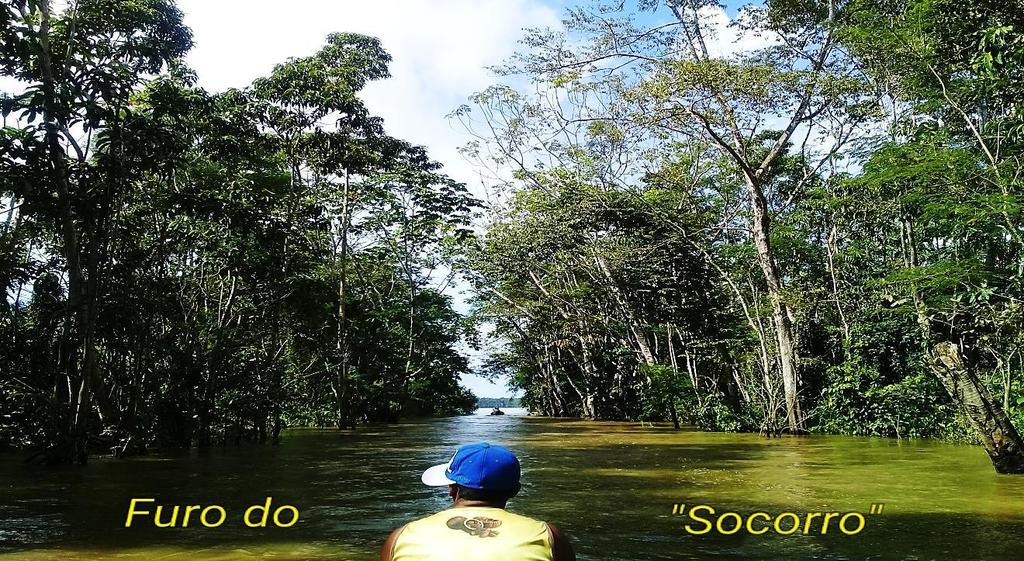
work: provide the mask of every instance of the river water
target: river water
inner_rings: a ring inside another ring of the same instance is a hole
[[[622,423],[480,415],[359,428],[355,432],[291,430],[278,446],[246,446],[124,460],[98,459],[83,468],[44,469],[26,466],[0,455],[0,561],[51,560],[373,560],[386,533],[403,522],[446,507],[446,491],[421,486],[418,475],[426,466],[447,461],[457,444],[483,440],[509,445],[520,455],[524,470],[524,490],[510,505],[511,510],[556,522],[573,537],[581,560],[942,560],[1018,561],[1024,558],[1024,477],[996,476],[981,448],[933,442],[821,436],[767,440],[754,435],[705,433]],[[849,537],[834,529],[826,535],[688,535],[682,526],[691,521],[671,513],[675,503],[712,505],[717,511],[758,512],[868,511],[871,503],[885,503],[882,515],[867,515],[864,531]],[[229,515],[223,526],[158,529],[145,517],[132,528],[123,528],[130,498],[156,498],[161,505],[221,504]],[[245,506],[261,503],[270,495],[274,505],[291,504],[301,511],[300,521],[291,528],[249,529],[240,522]]]

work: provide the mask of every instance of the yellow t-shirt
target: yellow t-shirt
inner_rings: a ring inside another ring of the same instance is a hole
[[[504,509],[489,507],[459,507],[446,510],[406,525],[399,534],[393,548],[392,561],[553,561],[551,538],[547,525],[543,522],[508,512]]]

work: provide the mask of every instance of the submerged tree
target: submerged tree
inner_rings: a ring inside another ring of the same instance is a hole
[[[1019,368],[1022,241],[1024,218],[1021,208],[1022,93],[1018,85],[1024,54],[1024,25],[1019,4],[984,2],[941,2],[911,2],[897,6],[872,1],[856,2],[847,40],[867,63],[872,76],[883,88],[894,114],[891,139],[872,155],[857,185],[887,201],[877,209],[899,230],[902,261],[890,269],[887,279],[907,296],[906,307],[915,314],[930,367],[955,404],[967,418],[1000,472],[1024,473],[1024,443],[1010,419],[1014,356]],[[996,399],[989,378],[1000,379],[1003,399]]]
[[[501,162],[527,171],[536,165],[533,146],[557,155],[542,164],[562,166],[578,152],[587,152],[608,182],[627,184],[673,158],[673,141],[699,146],[693,169],[696,176],[683,181],[698,181],[702,172],[734,177],[747,193],[740,199],[732,179],[705,192],[737,206],[725,212],[712,241],[730,236],[738,221],[745,218],[754,261],[762,274],[758,281],[771,308],[771,332],[775,340],[765,376],[772,377],[777,369],[783,383],[786,431],[805,431],[799,396],[799,315],[791,302],[803,299],[785,288],[787,272],[781,270],[779,253],[773,249],[773,215],[786,212],[804,195],[810,184],[835,168],[836,158],[864,117],[859,105],[862,83],[834,37],[839,4],[828,4],[810,13],[782,1],[746,10],[739,23],[751,36],[764,37],[764,47],[732,53],[710,45],[716,31],[707,24],[708,8],[718,7],[715,2],[667,2],[670,21],[643,28],[627,17],[615,17],[599,6],[574,8],[568,21],[572,35],[535,32],[528,40],[532,50],[513,60],[506,72],[527,72],[542,91],[535,100],[525,99],[507,89],[495,88],[476,98],[492,128],[498,131],[490,144],[497,147]],[[710,242],[699,248],[706,256],[718,252]],[[819,147],[816,138],[831,138],[831,142]],[[659,8],[659,4],[647,2],[639,8]],[[750,299],[736,289],[737,299]],[[732,191],[711,194],[718,187]]]
[[[529,362],[512,365],[530,377],[517,381],[527,391],[527,402],[553,416],[576,414],[588,417],[671,417],[677,420],[677,402],[695,403],[687,420],[717,427],[722,416],[737,424],[738,407],[727,409],[722,399],[708,401],[706,395],[737,399],[731,370],[721,368],[716,358],[724,345],[729,319],[707,261],[677,229],[665,226],[667,217],[692,236],[700,237],[701,215],[688,211],[682,203],[688,194],[654,185],[634,196],[603,187],[578,183],[559,171],[538,178],[540,188],[518,194],[507,215],[493,225],[479,248],[467,260],[478,292],[481,317],[495,323]]]
[[[61,256],[61,276],[66,279],[66,297],[55,348],[49,389],[58,405],[57,421],[61,426],[57,453],[61,462],[84,461],[94,403],[103,422],[115,425],[121,419],[99,364],[97,323],[111,263],[109,247],[116,211],[137,171],[126,167],[122,158],[126,145],[125,130],[132,118],[131,96],[146,77],[159,72],[191,48],[191,35],[174,3],[162,0],[128,3],[112,8],[104,2],[82,2],[61,14],[52,14],[50,1],[6,1],[0,7],[4,31],[0,56],[1,73],[27,84],[23,92],[6,100],[4,116],[15,114],[24,119],[22,128],[4,130],[5,189],[20,205],[19,215],[26,215],[54,234],[54,250]],[[76,130],[88,137],[83,144]]]
[[[173,2],[81,2],[54,14],[48,2],[3,2],[2,74],[19,79],[24,91],[4,98],[5,127],[0,138],[1,187],[7,218],[1,229],[4,299],[0,438],[15,445],[40,447],[47,462],[83,462],[89,449],[139,454],[152,446],[206,446],[217,442],[276,439],[287,422],[349,427],[359,420],[389,419],[406,414],[452,414],[472,408],[472,396],[457,383],[468,363],[456,350],[467,330],[448,298],[424,270],[448,258],[433,248],[461,243],[472,202],[462,186],[443,175],[422,149],[385,135],[381,121],[367,112],[357,93],[370,81],[386,77],[389,57],[374,38],[335,33],[314,56],[287,61],[249,88],[212,94],[195,86],[196,77],[179,62],[192,41]],[[395,213],[395,200],[403,200],[410,215]],[[396,388],[391,382],[400,363],[404,376]]]
[[[651,219],[643,228],[666,244],[677,242],[705,265],[704,273],[728,300],[713,300],[728,335],[712,354],[719,363],[732,365],[737,426],[800,433],[805,429],[893,436],[965,436],[962,419],[972,426],[999,471],[1019,472],[1022,445],[1013,421],[1020,418],[1020,131],[1021,23],[1019,5],[988,2],[771,1],[743,7],[725,27],[726,13],[717,2],[674,0],[665,2],[589,3],[568,9],[564,32],[530,31],[525,50],[498,70],[530,81],[530,91],[499,85],[478,94],[456,114],[477,136],[466,152],[495,173],[501,190],[488,240],[491,254],[514,256],[506,262],[526,263],[538,236],[532,224],[550,211],[523,202],[546,196],[578,206],[563,195],[580,185],[648,208]],[[559,342],[558,306],[576,301],[570,295],[530,287],[529,278],[509,282],[503,297],[492,293],[501,268],[484,259],[475,267],[491,281],[477,286],[484,306],[511,344],[493,365],[510,370],[541,409],[595,415],[582,406],[560,407],[568,394],[553,378],[579,379],[575,364],[558,356],[539,364],[544,348],[529,340]],[[634,382],[663,404],[679,391],[679,362],[653,360],[628,326],[654,323],[618,302],[609,287],[596,336],[573,344],[602,355],[611,340],[635,349],[633,355],[615,354],[615,368],[631,372],[652,363],[659,367]],[[584,260],[591,250],[581,243],[562,248],[556,263]],[[652,186],[682,195],[666,210],[648,199]],[[727,386],[692,384],[697,395],[730,401]],[[656,292],[683,281],[648,271]],[[614,382],[599,381],[592,392],[606,396]],[[638,410],[596,414],[638,418]],[[616,230],[600,226],[596,238],[616,235]],[[553,240],[567,243],[574,238],[564,231]]]

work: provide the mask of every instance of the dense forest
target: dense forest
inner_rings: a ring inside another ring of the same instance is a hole
[[[49,1],[5,0],[0,3],[0,73],[23,87],[2,97],[3,129],[0,138],[0,282],[7,296],[0,304],[0,443],[40,449],[39,461],[82,462],[91,451],[132,455],[145,449],[275,439],[286,424],[349,427],[360,421],[390,420],[402,415],[463,413],[472,409],[476,399],[457,383],[468,362],[457,350],[468,326],[441,289],[444,256],[464,243],[474,199],[418,146],[387,136],[380,119],[369,113],[357,94],[369,81],[387,78],[389,57],[376,39],[352,34],[333,34],[315,55],[286,61],[247,88],[217,93],[203,91],[180,59],[191,47],[191,34],[173,0],[82,0],[56,13]]]
[[[772,0],[743,7],[729,23],[717,0],[584,1],[568,9],[561,29],[527,29],[520,52],[494,69],[500,84],[474,95],[450,117],[470,135],[464,154],[489,181],[485,209],[419,147],[389,136],[359,98],[367,82],[388,78],[389,56],[373,37],[335,33],[315,55],[287,60],[245,89],[206,92],[183,61],[192,39],[173,0],[82,0],[56,11],[49,0],[0,1],[0,73],[22,86],[3,97],[0,141],[0,336],[0,443],[40,450],[39,460],[81,463],[91,450],[131,455],[150,448],[275,439],[286,425],[354,427],[359,422],[467,412],[477,401],[458,381],[470,368],[464,349],[486,333],[492,341],[483,374],[509,378],[533,412],[551,416],[668,421],[714,430],[954,438],[981,442],[1000,472],[1024,472],[1024,370],[1024,7],[1019,0]],[[458,314],[446,288],[468,285],[475,296],[470,314]]]
[[[495,86],[474,96],[456,115],[476,138],[465,151],[493,176],[506,196],[464,261],[478,294],[478,310],[509,343],[489,364],[492,372],[511,374],[529,406],[548,415],[675,420],[714,430],[963,438],[982,441],[999,471],[1024,472],[1024,449],[1013,422],[1024,427],[1024,285],[1024,161],[1024,7],[1019,0],[771,0],[741,9],[727,26],[715,0],[589,2],[568,11],[564,31],[535,30],[527,34],[522,52],[495,70],[520,87]]]

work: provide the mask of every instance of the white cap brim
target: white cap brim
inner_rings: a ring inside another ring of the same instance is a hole
[[[446,472],[451,462],[444,464],[436,465],[424,471],[421,477],[421,481],[426,485],[431,486],[448,486],[446,485],[456,484],[446,476]]]

